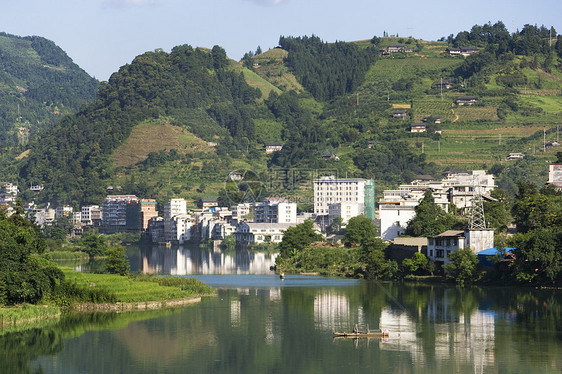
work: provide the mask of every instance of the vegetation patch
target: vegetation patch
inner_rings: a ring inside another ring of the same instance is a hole
[[[193,152],[211,152],[212,148],[207,145],[207,143],[190,133],[186,130],[178,126],[174,126],[169,120],[149,120],[134,127],[130,135],[127,139],[113,154],[114,160],[114,167],[134,165],[146,159],[151,152],[168,151],[175,149],[182,153]]]

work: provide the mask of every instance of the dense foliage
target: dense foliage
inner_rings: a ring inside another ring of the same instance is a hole
[[[287,63],[304,87],[318,100],[330,100],[354,91],[362,82],[367,71],[374,61],[377,54],[376,50],[372,47],[361,49],[356,44],[342,42],[330,43],[323,42],[318,36],[306,37],[280,37],[279,43],[280,47],[288,51]]]
[[[22,217],[22,208],[17,208],[14,214],[9,215],[5,209],[0,209],[0,304],[10,305],[23,302],[34,303],[53,293],[55,289],[64,279],[63,273],[52,263],[38,257],[37,254],[43,252],[45,244],[44,240],[38,228]]]
[[[76,115],[67,117],[51,131],[50,135],[33,144],[33,151],[20,169],[20,176],[27,183],[44,183],[46,187],[42,194],[44,200],[60,203],[78,202],[83,203],[99,203],[106,192],[102,180],[110,175],[111,169],[109,156],[130,134],[133,127],[143,120],[169,116],[175,125],[182,126],[204,139],[216,141],[217,136],[224,141],[219,145],[228,149],[236,139],[253,139],[253,123],[248,113],[248,104],[260,95],[259,91],[248,86],[242,76],[229,69],[224,49],[215,46],[211,53],[185,45],[176,47],[169,54],[164,52],[149,52],[137,57],[132,63],[122,67],[118,73],[113,74],[108,82],[101,85],[96,102],[84,108]]]
[[[95,98],[98,82],[74,63],[61,48],[51,41],[38,36],[20,37],[0,32],[0,64],[2,68],[0,72],[0,138],[4,151],[18,144],[24,144],[26,140],[17,134],[20,127],[24,127],[35,133],[55,123],[61,119],[63,114],[74,112],[87,102]]]

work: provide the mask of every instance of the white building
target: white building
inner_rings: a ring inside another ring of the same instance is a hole
[[[101,221],[102,217],[102,212],[101,208],[97,205],[92,205],[88,206],[85,206],[81,208],[81,220],[82,224],[89,226],[94,225],[94,222],[99,221]]]
[[[74,209],[70,206],[60,206],[56,208],[55,213],[55,218],[65,217],[69,217],[72,218],[73,210]]]
[[[290,227],[296,226],[296,223],[266,223],[242,222],[236,227],[235,234],[236,242],[244,244],[275,243],[279,243],[282,239],[285,231]]]
[[[555,185],[557,187],[562,187],[562,163],[552,163],[550,164],[549,165],[549,174],[548,183],[551,184]]]
[[[342,202],[331,204],[329,206],[329,222],[331,223],[337,217],[342,218],[342,224],[345,225],[347,224],[350,218],[358,216],[363,214],[363,205],[356,203]]]
[[[164,205],[164,241],[180,241],[181,237],[185,234],[185,228],[183,223],[187,217],[187,204],[186,200],[182,199],[172,199]],[[173,219],[176,217],[183,217],[178,219]]]
[[[469,248],[475,254],[483,250],[494,247],[494,229],[479,229],[477,230],[449,230],[436,236],[428,238],[428,258],[433,261],[440,264],[445,265],[450,262],[449,255],[453,252],[460,249]]]
[[[254,205],[254,221],[257,223],[297,223],[297,204],[289,202],[286,198],[268,197],[262,202]]]
[[[164,207],[164,219],[170,219],[175,216],[180,215],[186,215],[187,213],[187,204],[186,200],[182,199],[171,199]]]
[[[241,203],[236,205],[231,206],[232,216],[233,219],[241,219],[251,213],[251,204],[249,203]]]
[[[365,193],[367,182],[365,179],[337,179],[334,177],[325,177],[313,181],[314,185],[314,213],[318,215],[329,215],[329,205],[339,203],[351,203],[358,204],[360,214],[364,214],[365,210]],[[373,185],[373,195],[374,193],[374,183]]]

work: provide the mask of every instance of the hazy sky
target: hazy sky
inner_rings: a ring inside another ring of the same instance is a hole
[[[0,31],[21,36],[36,35],[48,38],[64,49],[73,60],[90,74],[101,80],[107,80],[111,74],[140,54],[159,48],[170,51],[172,47],[182,44],[206,47],[221,45],[231,58],[238,60],[248,51],[255,51],[258,45],[265,51],[276,46],[280,35],[291,36],[316,35],[326,41],[348,41],[368,39],[375,35],[382,36],[383,32],[432,40],[469,29],[474,25],[502,20],[512,33],[527,23],[550,26],[562,33],[562,0],[508,0],[428,1],[411,0],[395,1],[365,0],[0,0]]]

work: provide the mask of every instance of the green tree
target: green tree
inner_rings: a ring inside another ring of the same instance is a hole
[[[512,238],[511,242],[515,247],[514,252],[516,257],[515,264],[515,274],[517,279],[521,281],[541,283],[552,282],[562,279],[562,229],[558,227],[551,227],[534,230],[527,233],[518,233]]]
[[[345,234],[343,240],[347,246],[351,246],[353,243],[361,245],[368,240],[372,239],[376,237],[376,229],[371,220],[367,217],[363,215],[361,215],[354,217],[350,218],[345,229]]]
[[[364,272],[364,276],[368,279],[390,279],[394,277],[398,270],[397,262],[385,259],[385,251],[388,245],[388,244],[383,241],[379,238],[371,237],[363,241],[360,249],[361,259],[364,264],[362,271]]]
[[[105,237],[94,230],[87,233],[78,243],[81,247],[83,252],[87,253],[91,258],[97,256],[101,256],[108,250],[109,246]]]
[[[288,228],[285,232],[282,240],[278,246],[281,258],[287,259],[303,251],[303,249],[312,243],[323,239],[322,235],[319,234],[314,231],[313,221],[307,219],[306,221],[293,227]]]
[[[477,267],[478,263],[478,258],[472,251],[470,248],[463,248],[449,254],[448,258],[451,262],[443,267],[447,272],[447,277],[455,280],[457,284],[461,285],[469,284],[478,280],[479,276]]]
[[[462,227],[462,222],[451,214],[447,213],[436,204],[431,190],[427,189],[424,193],[424,197],[423,198],[415,209],[416,216],[408,222],[406,233],[412,236],[434,236],[447,230]]]
[[[424,274],[424,273],[428,272],[429,266],[429,262],[428,258],[424,254],[420,252],[416,252],[412,258],[407,258],[402,261],[402,265],[407,272],[411,274],[418,275]]]
[[[105,268],[106,272],[113,274],[118,274],[123,276],[128,274],[130,266],[128,258],[125,252],[125,247],[119,246],[107,248],[105,252],[106,256]]]
[[[8,216],[5,209],[0,209],[0,288],[5,304],[9,305],[23,302],[36,303],[46,296],[53,292],[56,286],[64,280],[64,274],[52,263],[36,256],[44,250],[45,243],[39,229],[23,217],[22,207],[16,206],[15,212]]]
[[[512,204],[512,201],[505,190],[501,189],[494,189],[491,193],[491,197],[495,200],[483,202],[484,208],[485,216],[488,227],[493,228],[498,232],[505,232],[509,223],[511,222],[510,208]]]

